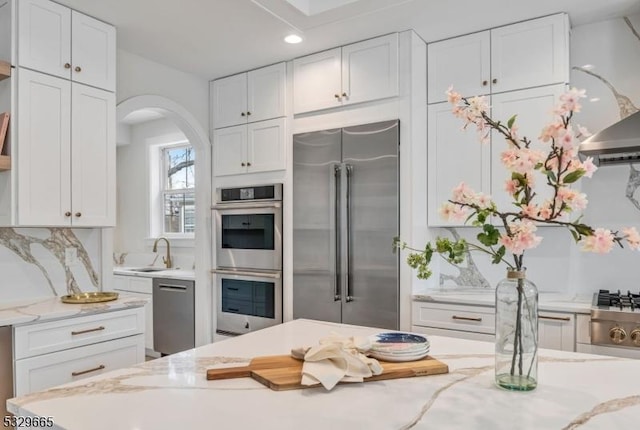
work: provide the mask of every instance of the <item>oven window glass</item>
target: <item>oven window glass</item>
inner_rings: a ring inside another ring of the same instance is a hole
[[[263,282],[229,279],[222,278],[222,311],[226,312],[266,318],[275,318],[274,302],[275,292],[275,284],[271,282]]]
[[[252,214],[250,215],[222,215],[222,249],[228,249],[272,250],[274,250],[274,214]]]

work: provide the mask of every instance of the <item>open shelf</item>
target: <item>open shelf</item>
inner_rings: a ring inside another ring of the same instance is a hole
[[[6,155],[0,155],[0,171],[6,171],[11,169],[11,157]]]
[[[3,61],[0,60],[0,81],[10,77],[11,75],[11,64],[7,62]]]

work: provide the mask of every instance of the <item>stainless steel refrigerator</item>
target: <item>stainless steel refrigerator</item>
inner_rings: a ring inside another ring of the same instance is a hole
[[[399,235],[399,122],[395,120],[371,124],[293,135],[293,318],[305,318],[392,329],[397,329],[399,324],[399,260],[392,248],[393,238]]]

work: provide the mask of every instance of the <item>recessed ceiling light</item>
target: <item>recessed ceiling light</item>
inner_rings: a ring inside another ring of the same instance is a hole
[[[582,67],[583,69],[590,70],[594,69],[595,66],[591,64],[584,64]]]
[[[596,102],[600,101],[600,98],[596,97],[592,98],[590,98],[589,101],[592,102]]]
[[[296,44],[302,42],[303,38],[296,34],[290,34],[284,38],[285,42],[292,44]]]

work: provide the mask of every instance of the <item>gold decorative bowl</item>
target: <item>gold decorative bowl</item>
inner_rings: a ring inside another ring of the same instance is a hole
[[[62,296],[61,299],[62,303],[78,304],[97,303],[110,301],[118,299],[119,294],[115,292],[89,292],[87,293],[75,294]]]

